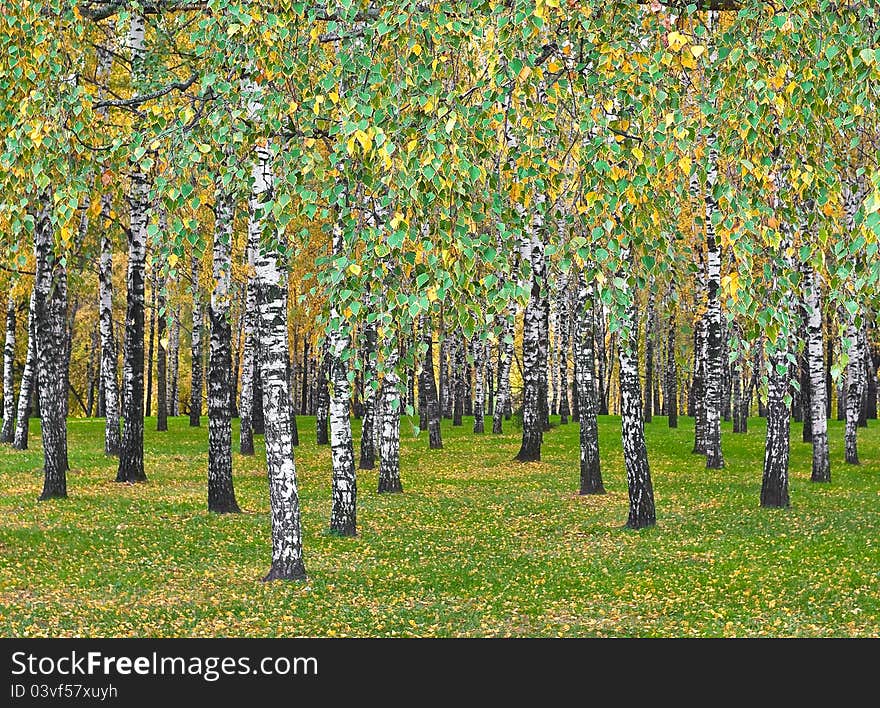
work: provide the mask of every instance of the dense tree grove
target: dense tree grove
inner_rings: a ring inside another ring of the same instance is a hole
[[[845,460],[858,465],[858,430],[876,417],[880,360],[880,177],[876,110],[880,96],[880,8],[868,0],[840,4],[824,0],[630,0],[616,3],[534,0],[375,3],[208,0],[21,0],[1,15],[0,281],[5,287],[1,442],[26,449],[29,415],[41,417],[45,499],[77,493],[67,459],[66,418],[73,415],[105,417],[105,454],[119,457],[117,482],[135,484],[151,475],[143,447],[144,416],[157,412],[160,431],[178,414],[208,428],[207,507],[216,513],[234,512],[233,419],[239,417],[239,451],[254,454],[254,436],[264,435],[273,545],[268,579],[302,579],[306,573],[296,471],[297,415],[316,415],[318,443],[330,445],[331,533],[358,535],[358,469],[378,469],[379,493],[406,491],[399,439],[414,432],[432,449],[441,449],[440,418],[473,415],[474,446],[505,430],[521,434],[520,462],[539,461],[552,416],[580,426],[580,464],[571,459],[571,485],[583,494],[603,494],[603,475],[626,474],[630,504],[627,526],[638,530],[663,520],[663,505],[655,505],[645,426],[695,418],[694,453],[724,474],[723,419],[744,435],[750,413],[768,418],[764,461],[754,460],[762,506],[789,506],[791,420],[806,421],[804,440],[813,446],[812,481],[831,481],[827,424],[835,405],[846,421]],[[624,469],[601,465],[597,415],[620,415]],[[363,418],[361,440],[352,435],[352,417]]]

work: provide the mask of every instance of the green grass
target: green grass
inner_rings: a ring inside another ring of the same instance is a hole
[[[296,451],[305,533],[306,583],[261,583],[270,555],[268,500],[261,446],[255,458],[234,458],[236,492],[244,514],[220,517],[206,512],[206,428],[190,429],[185,418],[170,419],[170,433],[155,433],[155,420],[147,421],[146,466],[150,482],[132,487],[114,484],[115,462],[102,455],[103,421],[75,419],[70,422],[69,500],[37,503],[41,480],[38,427],[33,425],[30,452],[0,448],[0,636],[625,636],[880,635],[880,423],[860,432],[861,467],[843,464],[842,426],[832,421],[832,484],[810,484],[810,446],[800,442],[800,425],[793,425],[791,509],[769,511],[758,506],[764,433],[763,420],[751,420],[749,434],[734,436],[724,424],[725,470],[708,472],[692,450],[692,419],[673,432],[660,417],[646,427],[658,512],[658,527],[636,533],[622,528],[628,511],[617,418],[600,420],[605,497],[578,497],[577,425],[558,426],[546,435],[542,464],[513,463],[519,433],[507,422],[505,436],[472,436],[469,421],[460,429],[443,422],[444,450],[428,452],[425,434],[414,440],[408,421],[402,425],[402,495],[376,495],[376,472],[359,472],[359,538],[329,536],[330,452],[315,445],[314,419],[300,418],[302,444]]]

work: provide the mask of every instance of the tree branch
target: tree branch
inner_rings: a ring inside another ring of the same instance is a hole
[[[109,107],[128,107],[137,106],[152,100],[159,98],[176,90],[181,92],[185,91],[196,82],[198,75],[193,73],[190,78],[183,82],[173,82],[164,88],[148,94],[144,94],[126,99],[100,101],[93,104],[93,108],[97,109]]]

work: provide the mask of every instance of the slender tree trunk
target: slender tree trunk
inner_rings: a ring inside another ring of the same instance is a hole
[[[743,384],[742,363],[738,358],[733,363],[731,369],[733,408],[733,433],[742,433],[742,412],[744,395],[743,394]]]
[[[90,340],[90,348],[86,371],[86,418],[92,418],[95,401],[96,383],[98,376],[97,370],[99,366],[97,359],[99,355],[99,335],[97,322],[92,330]]]
[[[199,286],[199,262],[194,254],[191,261],[192,282],[192,323],[191,346],[191,368],[190,427],[199,427],[201,422],[202,406],[203,372],[202,367],[202,307],[201,294]]]
[[[239,299],[242,303],[240,308],[241,312],[237,318],[236,333],[232,355],[233,359],[231,393],[231,411],[232,417],[239,417],[238,402],[241,362],[243,355],[243,335],[244,323],[246,316],[244,309],[247,305],[243,302],[246,297],[246,288],[241,288],[241,294]]]
[[[789,507],[788,471],[789,463],[790,419],[790,410],[785,401],[790,386],[789,365],[787,358],[787,346],[781,342],[777,351],[769,353],[770,370],[767,405],[767,430],[761,498],[761,507]]]
[[[7,443],[12,442],[14,435],[14,371],[16,328],[16,302],[10,293],[8,300],[6,319],[6,330],[4,348],[3,388],[3,423],[0,432],[0,443]]]
[[[54,251],[54,231],[50,216],[52,195],[47,190],[40,195],[39,211],[35,216],[35,258],[34,303],[38,385],[40,390],[40,406],[44,469],[44,485],[39,500],[67,497],[66,474],[68,469],[66,416],[67,378],[64,370],[66,361],[66,317],[67,313],[65,261]]]
[[[256,285],[257,285],[259,366],[264,400],[266,456],[271,509],[272,565],[264,580],[305,580],[306,574],[303,558],[301,520],[297,480],[290,426],[289,397],[285,368],[288,356],[287,307],[285,295],[286,276],[280,261],[280,254],[262,249],[255,254]],[[263,192],[258,184],[255,188],[255,197]]]
[[[877,404],[878,400],[878,355],[869,347],[866,353],[866,359],[868,366],[868,376],[866,389],[867,393],[866,418],[870,420],[876,420],[878,416]]]
[[[143,440],[144,428],[144,290],[149,193],[148,175],[142,172],[138,163],[131,163],[129,207],[130,223],[128,253],[126,321],[123,349],[123,415],[124,421],[119,463],[116,481],[123,483],[145,481]],[[139,14],[132,14],[128,44],[132,54],[133,75],[138,78],[143,59],[145,28],[144,18]]]
[[[244,322],[244,337],[242,357],[241,386],[239,412],[240,442],[239,447],[241,455],[254,455],[254,432],[252,418],[255,400],[254,385],[257,374],[255,370],[255,361],[258,344],[255,339],[256,333],[256,285],[254,276],[250,276],[246,288],[246,301],[245,310],[242,314]],[[248,249],[248,259],[252,267],[254,255],[254,249],[258,247],[259,241],[259,234],[255,234],[256,244],[249,240]]]
[[[506,313],[503,317],[501,338],[499,342],[498,387],[498,394],[493,419],[493,434],[501,434],[503,430],[503,419],[510,404],[511,394],[510,376],[514,350],[514,336],[513,327],[516,315],[516,302],[510,302]]]
[[[329,353],[329,340],[325,337],[322,349],[321,362],[318,369],[317,394],[316,436],[317,444],[322,445],[329,444],[329,411],[330,399],[328,383]]]
[[[463,361],[462,392],[462,413],[466,416],[473,416],[473,411],[472,385],[473,373],[473,368],[468,360],[467,354],[469,343],[463,334],[459,342],[460,352]]]
[[[654,333],[653,329],[655,308],[654,281],[649,284],[648,304],[645,319],[645,388],[643,418],[646,423],[652,422],[653,417],[654,355]]]
[[[805,343],[803,349],[798,358],[799,367],[799,383],[803,418],[802,433],[802,442],[808,443],[812,443],[812,416],[811,411],[812,401],[810,381],[810,375],[808,365],[808,350],[807,335],[804,327],[802,327],[803,333],[802,339]]]
[[[655,342],[653,346],[655,357],[654,373],[653,380],[653,409],[655,414],[662,415],[666,414],[661,397],[661,390],[665,385],[665,369],[662,354],[662,344],[657,312],[655,310],[652,322],[652,329],[655,334]]]
[[[486,413],[491,419],[494,415],[495,403],[495,373],[493,363],[494,359],[493,354],[493,348],[491,344],[487,344],[485,363],[486,371],[486,377],[485,377],[487,392],[486,394],[487,398]]]
[[[385,351],[391,350],[386,363],[386,369],[380,389],[381,405],[380,421],[379,466],[378,493],[395,493],[403,491],[400,474],[399,444],[400,440],[400,381],[396,371],[398,356],[396,347],[386,341]]]
[[[172,311],[172,321],[169,341],[168,358],[168,412],[170,416],[175,417],[180,416],[179,399],[179,361],[180,323],[179,310],[176,306]]]
[[[678,428],[678,401],[676,349],[676,311],[674,302],[670,296],[670,302],[673,303],[670,310],[667,337],[667,361],[665,374],[666,378],[666,403],[669,428]]]
[[[608,367],[608,355],[606,347],[606,339],[607,333],[604,308],[600,299],[594,307],[594,320],[596,324],[594,341],[594,345],[598,361],[598,378],[597,385],[599,397],[598,402],[598,415],[609,415],[609,399],[611,370],[613,366]]]
[[[212,261],[214,286],[209,307],[210,329],[210,353],[208,369],[208,510],[217,513],[238,513],[240,509],[235,496],[232,465],[232,427],[231,404],[233,393],[231,387],[232,359],[231,355],[232,335],[230,318],[234,203],[232,194],[227,193],[218,178],[215,188],[215,223]]]
[[[543,295],[541,303],[541,310],[539,346],[539,364],[538,368],[539,382],[539,418],[543,433],[550,430],[550,418],[548,376],[549,352],[549,324],[550,302],[549,297]],[[547,290],[546,270],[542,283],[542,289]]]
[[[598,428],[595,396],[593,350],[593,285],[585,280],[583,273],[578,273],[577,322],[575,345],[576,375],[580,433],[580,494],[605,494],[600,465]]]
[[[579,315],[577,311],[577,291],[574,296],[567,301],[569,305],[567,315],[568,337],[573,346],[572,357],[572,371],[570,395],[571,407],[571,421],[580,423],[578,383],[579,379],[578,364],[578,356],[575,350],[577,339],[577,323]],[[591,323],[591,347],[594,347],[594,333],[595,327],[593,319]],[[595,366],[595,355],[593,355],[594,365],[594,370],[590,375],[595,389],[596,385]],[[596,392],[594,389],[593,396],[594,403],[598,408]],[[592,301],[590,305],[592,311]]]
[[[377,331],[374,323],[366,323],[363,334],[364,360],[364,389],[363,404],[364,410],[360,444],[359,469],[374,469],[376,452],[374,442],[375,437],[377,382],[376,367]]]
[[[451,368],[450,383],[453,394],[453,403],[452,426],[457,427],[463,425],[462,417],[464,412],[466,356],[465,357],[464,341],[460,331],[456,331],[450,345],[450,354]]]
[[[870,353],[868,345],[867,332],[867,325],[863,324],[859,332],[860,342],[860,354],[862,362],[862,367],[860,370],[861,381],[860,386],[861,395],[859,404],[858,427],[867,427],[868,389],[868,379],[870,371]]]
[[[35,299],[32,291],[29,303],[27,326],[28,340],[25,363],[20,381],[16,412],[16,422],[13,443],[13,448],[20,450],[28,449],[29,420],[32,410],[32,400],[35,387],[36,369]]]
[[[719,469],[724,467],[721,439],[722,365],[723,346],[722,339],[722,317],[720,300],[721,258],[721,247],[715,231],[715,216],[719,210],[714,194],[718,173],[717,167],[718,157],[716,135],[712,134],[708,139],[709,164],[705,194],[705,217],[707,264],[706,282],[707,302],[705,333],[706,356],[704,360],[705,370],[705,440],[706,468]]]
[[[429,434],[429,449],[443,449],[440,425],[440,414],[438,394],[434,376],[433,359],[433,330],[430,315],[423,315],[421,319],[421,329],[423,341],[426,346],[426,352],[423,367],[422,378],[420,382],[420,390],[424,388],[427,427]]]
[[[450,359],[453,354],[450,350],[450,344],[451,340],[446,329],[443,309],[441,306],[440,320],[441,318],[441,333],[439,371],[440,389],[440,403],[443,417],[448,419],[453,417],[453,409],[454,399],[453,386],[450,373]]]
[[[810,391],[810,414],[813,450],[811,482],[830,482],[831,478],[826,410],[828,406],[824,362],[823,322],[821,303],[821,289],[817,274],[811,265],[804,265],[804,289],[806,296],[807,334],[807,343],[806,352]]]
[[[846,336],[849,360],[846,371],[845,411],[846,415],[845,438],[845,459],[848,464],[859,464],[857,432],[862,399],[862,394],[864,363],[862,353],[861,338],[856,322],[856,315],[850,315]]]
[[[101,205],[101,222],[102,226],[101,251],[99,266],[99,323],[101,348],[100,371],[103,395],[103,404],[105,419],[105,454],[115,456],[119,455],[120,445],[120,413],[119,390],[117,368],[117,346],[113,323],[112,241],[109,235],[111,216],[111,201],[109,195],[103,195]]]
[[[332,504],[330,526],[331,533],[347,536],[356,536],[356,513],[357,491],[353,441],[350,416],[351,396],[351,387],[348,377],[349,370],[348,353],[351,343],[350,325],[331,303],[330,311],[331,329],[329,334],[327,351],[329,376],[332,387],[329,403],[329,422],[331,438],[332,476]],[[333,234],[333,253],[338,257],[344,252],[344,233],[341,225],[337,224]]]
[[[304,337],[303,350],[303,362],[301,370],[301,402],[299,411],[301,415],[308,415],[309,367],[309,353],[310,345],[307,337]]]
[[[475,336],[472,345],[474,364],[474,418],[473,433],[480,434],[484,432],[484,415],[485,399],[484,386],[486,351],[486,342]]]
[[[558,387],[560,424],[567,424],[570,413],[569,400],[568,350],[569,346],[569,329],[568,304],[569,298],[568,277],[560,275],[557,291],[557,303],[556,326],[558,346],[557,360],[558,366]],[[592,347],[592,340],[589,345]]]
[[[145,364],[146,371],[145,404],[145,416],[150,417],[152,413],[153,369],[155,337],[156,335],[157,311],[157,288],[155,271],[151,268],[150,277],[150,289],[151,293],[149,307],[150,318],[149,325],[148,346]]]
[[[656,524],[655,504],[644,433],[643,410],[638,360],[638,338],[637,307],[634,299],[628,307],[622,323],[619,350],[623,452],[627,476],[629,499],[629,514],[626,526],[636,530]],[[630,261],[629,248],[624,248],[622,255],[625,261]],[[631,297],[630,293],[623,292],[625,298]],[[625,284],[625,274],[620,273]]]
[[[166,289],[167,280],[164,273],[154,281],[157,287],[157,300],[158,310],[156,314],[157,320],[157,360],[156,367],[157,389],[157,431],[168,431],[167,418],[168,409],[167,402],[167,314]],[[163,234],[167,232],[167,224],[163,224],[160,229]],[[165,222],[164,215],[161,220]],[[154,265],[154,269],[158,266]]]
[[[523,358],[523,430],[521,447],[515,459],[522,462],[540,461],[544,424],[541,397],[542,376],[541,371],[543,365],[546,378],[546,360],[541,357],[545,352],[542,341],[545,310],[541,290],[545,275],[544,244],[537,236],[537,229],[541,226],[533,224],[532,233],[528,250],[524,255],[531,264],[530,297],[524,313],[522,354]]]

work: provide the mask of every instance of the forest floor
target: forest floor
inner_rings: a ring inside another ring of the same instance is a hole
[[[376,471],[359,472],[358,538],[329,536],[330,449],[315,444],[314,418],[299,418],[302,444],[296,451],[304,523],[305,583],[261,583],[270,559],[268,498],[261,437],[256,457],[234,456],[236,493],[245,514],[218,517],[206,511],[206,425],[192,430],[184,417],[169,420],[170,432],[156,433],[154,418],[146,423],[146,484],[124,487],[113,482],[116,461],[103,457],[103,420],[72,419],[69,423],[70,472],[68,500],[37,503],[42,481],[38,421],[32,422],[31,451],[0,450],[0,636],[880,636],[880,422],[859,431],[860,467],[843,464],[843,423],[831,422],[832,484],[810,484],[810,446],[800,442],[801,425],[792,425],[791,509],[769,510],[759,507],[765,421],[752,418],[748,434],[734,436],[724,423],[725,470],[707,472],[702,458],[691,454],[694,421],[685,417],[674,431],[661,416],[646,427],[657,502],[658,526],[638,533],[623,528],[628,508],[617,417],[599,419],[605,496],[579,497],[578,425],[556,426],[544,436],[543,463],[513,463],[521,434],[510,421],[503,436],[473,436],[469,419],[461,429],[443,422],[444,450],[429,452],[425,433],[414,439],[410,422],[403,420],[401,462],[404,494],[378,496]]]

